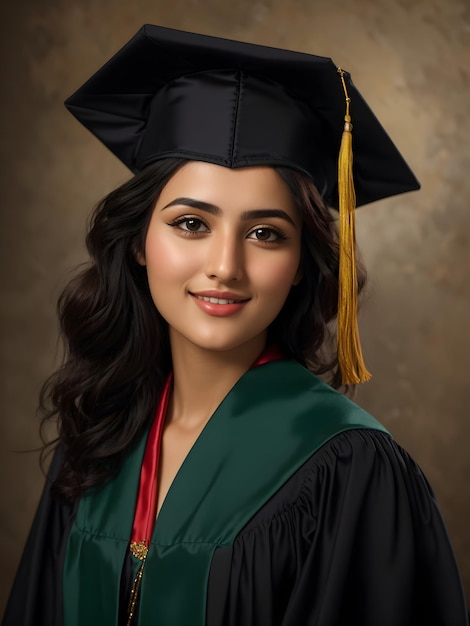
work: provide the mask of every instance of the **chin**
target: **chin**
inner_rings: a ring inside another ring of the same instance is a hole
[[[257,349],[262,350],[265,344],[266,338],[265,334],[246,337],[221,337],[220,334],[212,337],[200,338],[196,338],[186,337],[185,339],[201,350],[220,353],[229,351],[244,350],[242,349],[249,350]]]

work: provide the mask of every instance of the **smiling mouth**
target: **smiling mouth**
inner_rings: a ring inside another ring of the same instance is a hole
[[[198,294],[193,294],[197,299],[212,303],[213,304],[218,304],[223,305],[239,303],[245,302],[249,299],[241,299],[237,300],[233,299],[228,299],[211,297],[196,295]]]

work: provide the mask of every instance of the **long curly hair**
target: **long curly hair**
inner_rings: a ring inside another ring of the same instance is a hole
[[[64,348],[63,364],[45,381],[40,393],[41,430],[50,420],[57,419],[58,435],[54,441],[44,444],[43,453],[59,443],[63,451],[62,466],[53,487],[60,496],[74,501],[86,489],[101,484],[118,470],[124,457],[139,440],[153,418],[158,399],[171,366],[171,355],[166,323],[156,309],[150,294],[145,268],[137,262],[138,255],[144,253],[145,239],[153,208],[163,188],[169,180],[187,161],[173,158],[155,162],[104,198],[96,207],[91,217],[86,242],[90,261],[65,288],[58,301],[58,314]],[[268,330],[269,341],[275,341],[287,356],[295,359],[316,374],[324,376],[333,387],[340,388],[340,383],[334,337],[334,323],[337,313],[339,254],[336,219],[324,203],[313,183],[302,173],[283,167],[274,167],[290,190],[303,221],[301,252],[302,280],[291,291],[279,315]],[[365,271],[358,266],[359,290],[365,283]]]

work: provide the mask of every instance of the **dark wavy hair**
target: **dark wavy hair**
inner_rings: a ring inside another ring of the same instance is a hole
[[[155,203],[167,182],[187,161],[180,159],[165,159],[153,163],[107,196],[97,205],[91,217],[86,242],[91,260],[65,288],[57,303],[64,350],[63,364],[48,378],[41,389],[39,408],[42,429],[52,419],[57,419],[58,435],[54,441],[44,444],[43,453],[58,443],[63,450],[62,465],[54,486],[60,496],[74,500],[86,489],[101,484],[118,470],[126,453],[136,444],[153,418],[158,398],[171,367],[171,358],[167,326],[155,307],[150,294],[145,268],[135,260],[144,250],[146,233]],[[324,375],[335,388],[340,387],[333,325],[337,312],[339,258],[336,219],[325,205],[313,183],[302,173],[283,167],[275,167],[290,190],[303,220],[301,256],[302,280],[291,291],[282,310],[268,331],[269,340],[276,342],[288,357],[295,359],[316,374]],[[359,289],[363,287],[365,280],[364,270],[358,267]]]

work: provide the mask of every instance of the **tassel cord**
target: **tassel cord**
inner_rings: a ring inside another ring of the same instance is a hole
[[[357,317],[358,303],[358,286],[355,247],[355,220],[356,198],[353,174],[352,127],[350,111],[350,101],[342,69],[338,67],[338,73],[342,82],[346,104],[344,123],[338,162],[339,225],[338,329],[337,327],[338,359],[343,384],[356,384],[369,380],[371,376],[367,370],[364,361],[360,341]]]

